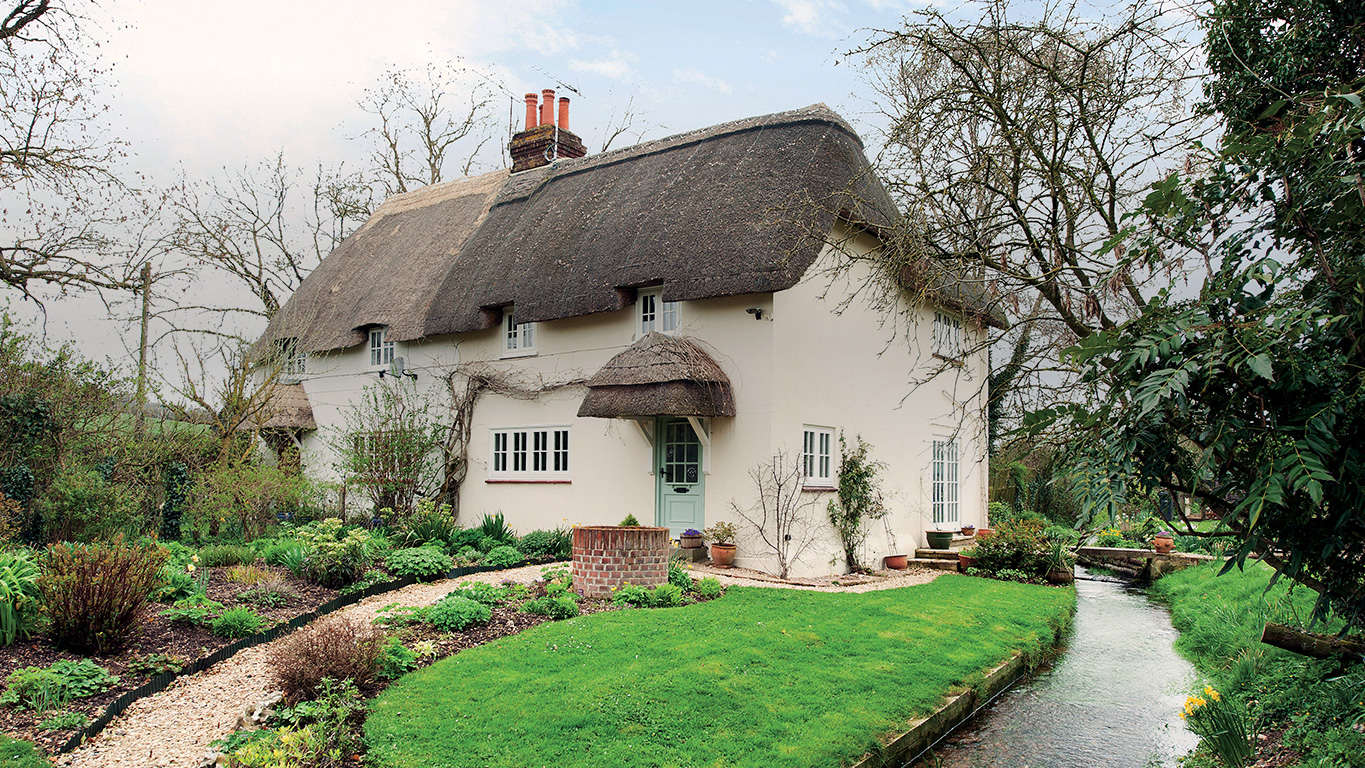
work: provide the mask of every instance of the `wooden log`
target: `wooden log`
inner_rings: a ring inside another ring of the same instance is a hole
[[[1267,622],[1264,627],[1261,642],[1314,658],[1324,658],[1342,657],[1357,661],[1365,659],[1365,643],[1355,638],[1345,638],[1306,632],[1275,623]]]

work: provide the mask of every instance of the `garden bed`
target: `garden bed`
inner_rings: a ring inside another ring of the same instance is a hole
[[[138,619],[143,631],[130,646],[117,654],[89,657],[53,648],[42,635],[22,640],[6,648],[0,656],[0,681],[22,667],[48,667],[56,661],[89,658],[119,678],[119,682],[100,694],[71,701],[65,709],[84,714],[92,721],[101,715],[107,706],[125,692],[135,689],[157,675],[161,671],[130,672],[130,666],[153,654],[172,655],[186,662],[206,656],[234,641],[214,634],[204,627],[172,622],[159,614],[170,606],[159,603],[147,603]],[[229,607],[246,606],[274,625],[314,610],[340,593],[293,576],[282,567],[257,566],[286,583],[297,595],[286,606],[268,607],[238,599],[240,594],[251,589],[251,585],[229,581],[225,578],[226,568],[211,569],[206,596]],[[37,716],[32,711],[0,706],[0,732],[31,742],[50,753],[54,753],[80,729],[43,730],[38,725],[52,713]]]

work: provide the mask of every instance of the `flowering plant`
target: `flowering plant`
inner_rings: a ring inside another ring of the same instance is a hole
[[[1186,723],[1190,730],[1201,737],[1227,766],[1244,766],[1254,755],[1251,726],[1245,706],[1225,698],[1210,686],[1204,686],[1204,696],[1195,695],[1187,698],[1180,716]]]
[[[684,530],[681,535],[690,537],[702,535],[701,531],[693,528],[689,528]]]

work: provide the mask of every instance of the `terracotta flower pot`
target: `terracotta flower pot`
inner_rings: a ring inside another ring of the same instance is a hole
[[[694,549],[702,546],[702,535],[696,535],[690,536],[686,535],[680,535],[680,547],[684,549]]]
[[[1074,573],[1072,569],[1066,568],[1061,569],[1052,569],[1048,571],[1047,580],[1053,584],[1067,584],[1074,583]]]
[[[994,535],[994,529],[984,527],[977,530],[976,537],[978,540],[988,538]]]
[[[976,557],[973,555],[968,555],[959,553],[958,557],[959,563],[959,570],[963,572],[974,566],[974,564]]]
[[[884,564],[886,568],[896,570],[904,570],[908,568],[907,555],[903,554],[895,554],[884,557]]]
[[[1153,538],[1153,544],[1156,551],[1160,554],[1170,553],[1174,547],[1174,537],[1159,535]]]
[[[736,554],[737,545],[729,544],[712,544],[710,548],[712,563],[718,567],[732,567]]]
[[[961,533],[965,536],[973,536],[975,533],[975,527],[970,525],[962,526]]]

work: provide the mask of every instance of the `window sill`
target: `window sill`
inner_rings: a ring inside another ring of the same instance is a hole
[[[824,493],[837,491],[837,486],[831,485],[803,485],[801,491],[811,493]]]
[[[485,484],[571,484],[571,479],[531,479],[509,478],[489,478],[485,480]]]
[[[538,354],[536,349],[528,349],[524,350],[504,350],[501,355],[501,359],[511,359],[535,356]]]

